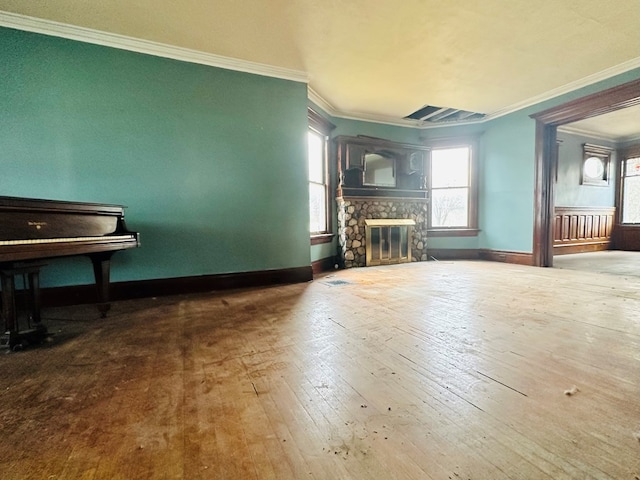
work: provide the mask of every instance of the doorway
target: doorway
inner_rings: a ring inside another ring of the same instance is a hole
[[[640,105],[640,78],[619,86],[595,93],[532,115],[536,122],[535,163],[534,218],[533,260],[534,266],[549,267],[553,266],[554,211],[556,162],[557,154],[556,148],[557,132],[557,127],[563,125],[619,110],[625,108]]]

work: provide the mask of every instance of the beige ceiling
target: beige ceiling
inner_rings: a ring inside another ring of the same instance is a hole
[[[54,0],[0,0],[0,10],[252,62],[303,72],[308,78],[310,88],[334,114],[363,118],[400,119],[426,104],[494,114],[552,95],[566,87],[640,66],[640,0],[219,0]]]
[[[576,122],[561,127],[558,129],[573,133],[584,134],[590,136],[595,136],[618,142],[635,141],[640,140],[640,106],[634,106]]]

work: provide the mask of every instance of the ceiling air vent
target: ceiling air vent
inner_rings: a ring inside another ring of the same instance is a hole
[[[456,122],[476,120],[483,118],[485,114],[451,108],[432,106],[428,105],[421,108],[415,112],[403,118],[412,119],[432,123],[441,123]]]

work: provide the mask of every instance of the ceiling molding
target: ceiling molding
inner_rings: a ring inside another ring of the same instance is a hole
[[[328,114],[333,116],[337,116],[335,108],[328,102],[322,97],[309,85],[307,89],[308,95],[308,99],[314,103]]]
[[[485,121],[497,118],[537,104],[588,86],[593,84],[627,72],[640,67],[640,57],[635,58],[591,75],[528,99],[491,113],[485,117]]]
[[[53,36],[145,54],[193,63],[298,82],[308,83],[308,77],[306,72],[236,59],[170,45],[125,36],[23,15],[4,11],[0,11],[0,26]]]
[[[557,127],[557,131],[568,134],[572,134],[590,138],[597,140],[606,141],[618,144],[639,141],[640,139],[640,135],[637,134],[625,136],[613,136],[604,134],[599,132],[595,132],[587,129],[583,129],[574,127],[570,125],[562,125]]]
[[[576,135],[591,138],[595,140],[607,141],[615,143],[619,141],[619,140],[611,136],[601,133],[579,128],[573,127],[569,125],[562,125],[557,127],[557,132]]]

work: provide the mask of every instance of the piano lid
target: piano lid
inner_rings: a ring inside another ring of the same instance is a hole
[[[11,197],[0,197],[0,241],[15,240],[84,237],[92,236],[99,237],[123,233],[129,233],[124,224],[124,207],[119,205],[62,201]]]
[[[56,200],[16,197],[4,196],[0,196],[0,211],[10,210],[35,211],[40,211],[68,213],[74,212],[81,213],[85,212],[93,214],[123,215],[126,207],[121,205],[84,202],[79,202]]]

